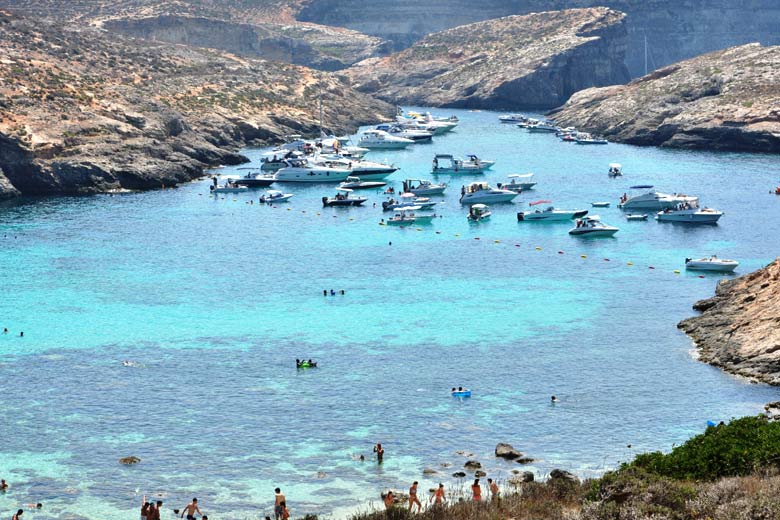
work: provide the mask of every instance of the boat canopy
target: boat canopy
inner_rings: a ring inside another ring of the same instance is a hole
[[[552,203],[552,201],[550,200],[544,199],[528,203],[531,206],[540,205],[538,204]]]
[[[435,159],[453,159],[453,156],[450,154],[436,154],[435,157]]]
[[[534,174],[533,173],[530,173],[526,174],[512,174],[508,175],[508,178],[530,178],[534,176]]]
[[[267,193],[267,195],[272,196],[276,196],[283,195],[281,191],[275,190],[268,190]]]
[[[618,163],[610,163],[609,166],[609,168],[616,169],[621,169],[622,167],[622,165]]]
[[[580,217],[583,219],[581,220],[600,221],[601,219],[599,215],[587,215],[587,216]]]
[[[651,189],[655,186],[651,185],[634,185],[636,186],[632,186],[628,189]]]
[[[350,193],[354,190],[347,188],[337,188],[336,191],[347,193]]]
[[[413,193],[409,192],[405,192],[400,195],[401,198],[414,198],[417,196]]]
[[[472,209],[476,209],[480,210],[485,209],[488,207],[484,204],[475,204],[471,206]]]
[[[468,185],[469,189],[472,189],[478,187],[483,190],[489,188],[489,184],[486,182],[473,182]]]

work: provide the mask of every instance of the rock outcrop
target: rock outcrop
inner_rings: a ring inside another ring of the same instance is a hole
[[[612,140],[632,144],[705,149],[780,152],[780,47],[764,47],[758,44],[749,44],[712,53],[663,68],[623,86],[614,86],[578,92],[562,107],[551,114],[560,124],[603,134]]]
[[[603,6],[627,13],[626,27],[628,34],[626,63],[633,77],[644,75],[646,58],[650,70],[719,49],[757,41],[765,45],[780,45],[780,4],[775,0],[689,0],[682,2],[670,0],[501,0],[400,0],[382,3],[369,3],[362,0],[310,0],[297,15],[297,19],[333,26],[342,26],[390,41],[396,50],[404,49],[431,33],[466,24],[512,15],[520,15],[544,11]]]
[[[451,107],[497,109],[526,108],[550,108],[561,105],[572,93],[587,87],[627,82],[629,77],[624,65],[625,37],[624,14],[604,8],[593,8],[529,14],[525,16],[512,16],[459,27],[431,35],[406,50],[388,57],[365,60],[344,72],[357,89],[397,103]]]
[[[318,101],[321,91],[327,128],[341,132],[393,113],[390,106],[353,91],[330,75],[287,64],[239,57],[211,50],[140,41],[110,34],[92,27],[71,26],[24,19],[0,12],[0,152],[3,174],[0,178],[0,194],[41,194],[86,193],[123,189],[145,189],[171,186],[200,176],[206,167],[246,161],[237,151],[241,145],[274,142],[291,133],[314,133],[318,128]]]
[[[506,443],[498,443],[495,449],[495,456],[497,457],[504,458],[510,460],[514,460],[523,457],[523,453],[516,449],[510,444]]]
[[[757,271],[735,279],[721,281],[716,288],[716,297],[696,302],[694,309],[701,311],[701,315],[681,321],[677,326],[693,339],[700,353],[700,359],[729,372],[774,385],[780,385],[780,259]]]

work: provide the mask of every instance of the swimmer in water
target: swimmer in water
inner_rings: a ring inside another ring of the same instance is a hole
[[[8,485],[5,479],[1,479],[3,480],[0,480],[0,492],[4,492],[7,490],[8,486]]]
[[[558,400],[556,396],[554,395],[552,396],[551,397],[551,402],[554,403],[558,402]]]

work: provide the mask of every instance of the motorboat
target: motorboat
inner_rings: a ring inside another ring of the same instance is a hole
[[[304,157],[304,155],[302,151],[279,148],[262,154],[261,159],[261,171],[274,172],[286,166],[284,161],[287,159],[298,159]]]
[[[436,184],[428,180],[420,179],[407,179],[403,181],[403,191],[419,196],[442,195],[447,187],[445,183]]]
[[[333,153],[349,159],[358,160],[363,158],[370,150],[366,148],[345,144],[349,142],[348,138],[329,137],[321,139],[318,143],[320,145],[318,148],[320,154],[326,154]]]
[[[683,203],[672,209],[666,209],[657,213],[655,219],[660,222],[670,222],[692,224],[716,224],[723,214],[722,212],[711,208],[699,208],[698,203]]]
[[[361,136],[358,142],[359,146],[370,149],[403,149],[415,142],[413,140],[394,136],[384,131],[373,129],[375,130],[366,130]]]
[[[470,163],[480,166],[485,170],[488,170],[492,168],[496,161],[494,160],[486,160],[480,159],[477,155],[473,154],[468,154],[466,157]]]
[[[519,123],[523,123],[527,121],[527,117],[521,114],[508,114],[510,115],[499,116],[499,121],[502,123],[511,123],[515,124]]]
[[[631,221],[645,221],[649,218],[647,214],[626,214],[625,216],[626,220]]]
[[[575,127],[567,127],[565,128],[559,128],[557,132],[556,133],[556,137],[562,138],[568,135],[573,135],[578,133],[578,132]]]
[[[411,193],[402,193],[398,199],[392,198],[382,202],[382,207],[384,211],[396,210],[405,207],[415,206],[422,210],[430,210],[438,203],[436,202],[424,197],[418,197]]]
[[[236,184],[231,180],[227,181],[222,185],[218,185],[215,179],[213,184],[210,187],[210,192],[213,194],[238,193],[249,192],[249,187]]]
[[[436,154],[433,160],[432,169],[432,174],[483,174],[486,168],[477,163],[475,163],[456,158],[449,154]]]
[[[688,258],[685,259],[685,265],[686,269],[691,270],[722,272],[733,272],[740,263],[734,260],[721,259],[714,255],[707,258],[694,259]]]
[[[424,224],[429,223],[437,216],[434,214],[420,214],[416,212],[422,209],[420,206],[405,206],[397,209],[393,217],[389,218],[386,222],[387,225],[401,225]]]
[[[344,188],[337,188],[337,194],[333,197],[322,197],[322,202],[324,207],[337,206],[359,206],[366,202],[368,198],[362,197],[358,197],[352,196],[352,190]]]
[[[359,177],[363,180],[382,180],[399,169],[391,164],[387,164],[350,158],[337,154],[321,154],[309,159],[310,164],[324,166],[334,168],[340,168],[350,170],[350,175]]]
[[[610,165],[609,163],[608,177],[612,178],[621,177],[623,176],[622,169],[622,165],[617,163],[611,163]]]
[[[433,133],[429,131],[409,126],[405,127],[398,124],[397,125],[385,123],[376,126],[375,129],[384,131],[393,136],[409,139],[417,143],[432,142]]]
[[[349,176],[353,174],[353,170],[340,166],[333,166],[309,163],[308,159],[285,159],[286,165],[274,174],[274,178],[276,182],[303,182],[307,183],[324,182],[342,182]]]
[[[409,111],[406,115],[400,114],[396,118],[399,123],[406,124],[415,124],[433,133],[434,136],[452,131],[459,123],[458,117],[452,116],[445,118],[437,118],[428,113],[422,114]]]
[[[654,210],[658,211],[662,210],[675,208],[678,204],[691,203],[698,203],[698,197],[689,196],[678,194],[666,194],[655,191],[653,185],[639,185],[628,188],[633,191],[640,190],[650,190],[645,193],[629,196],[625,194],[621,197],[620,203],[618,207],[625,210]]]
[[[460,203],[466,205],[470,205],[480,203],[491,203],[510,202],[520,194],[510,190],[491,187],[487,182],[474,182],[462,188]]]
[[[468,215],[467,217],[469,221],[476,222],[489,218],[492,214],[488,206],[484,204],[475,204],[470,206]]]
[[[576,144],[585,145],[605,145],[610,143],[607,140],[601,137],[594,136],[590,134],[586,133],[579,133],[575,140]]]
[[[516,123],[517,128],[522,128],[526,129],[530,126],[531,126],[535,125],[539,123],[539,119],[530,118],[528,118],[524,121],[523,121]]]
[[[269,204],[287,202],[292,198],[293,194],[288,193],[286,194],[280,191],[274,190],[268,190],[259,198],[259,202]]]
[[[275,180],[273,174],[264,174],[260,173],[254,168],[239,168],[239,170],[246,169],[250,171],[241,176],[232,180],[233,183],[242,186],[246,186],[250,188],[270,186]]]
[[[575,227],[569,230],[569,234],[574,236],[593,237],[613,237],[619,230],[619,228],[605,224],[601,221],[599,216],[594,215],[584,217],[577,220]]]
[[[360,177],[354,176],[348,176],[346,180],[339,185],[340,188],[345,188],[354,190],[361,189],[367,189],[380,188],[388,184],[382,181],[363,181]]]
[[[527,125],[527,129],[529,132],[548,133],[556,133],[560,130],[553,122],[547,121],[539,121],[534,124]]]
[[[518,221],[568,221],[577,218],[581,218],[588,214],[588,210],[572,210],[558,209],[553,206],[549,206],[543,210],[535,209],[534,211],[522,212],[517,212],[517,217]],[[549,200],[540,200],[529,203],[530,206],[536,206],[553,202]]]
[[[531,180],[535,175],[532,173],[527,174],[511,174],[507,177],[512,180],[508,183],[502,184],[500,183],[496,185],[500,188],[505,189],[519,193],[532,189],[536,186],[537,182]]]
[[[593,202],[591,203],[592,207],[597,208],[606,208],[610,207],[610,202],[604,201],[600,201],[598,202]]]

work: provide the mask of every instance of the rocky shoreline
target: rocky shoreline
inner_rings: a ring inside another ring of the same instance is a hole
[[[720,281],[714,297],[697,302],[693,307],[700,315],[681,321],[677,326],[693,339],[700,354],[700,359],[731,373],[773,385],[780,385],[780,258],[767,266],[752,273],[730,280]]]
[[[212,50],[141,41],[106,33],[93,27],[84,28],[16,17],[0,11],[0,157],[0,199],[22,195],[82,194],[124,189],[136,190],[168,187],[197,178],[209,167],[247,161],[238,151],[243,146],[273,143],[292,133],[319,134],[319,98],[323,102],[326,131],[345,132],[392,115],[392,106],[352,90],[332,75],[289,64],[240,57]]]

